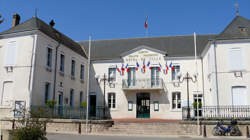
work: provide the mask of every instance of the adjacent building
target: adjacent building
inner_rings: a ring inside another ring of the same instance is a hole
[[[32,106],[45,105],[47,101],[55,100],[58,106],[63,106],[80,107],[80,103],[86,101],[87,71],[87,58],[85,53],[79,44],[69,38],[53,28],[53,22],[49,25],[37,17],[34,17],[20,24],[20,16],[16,13],[13,17],[13,27],[5,31],[0,34],[0,111],[1,109],[0,117],[13,117],[13,115],[19,115],[13,113],[13,109],[17,109],[24,107],[28,109]]]

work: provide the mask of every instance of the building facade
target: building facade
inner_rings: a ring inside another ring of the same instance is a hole
[[[1,84],[0,89],[0,101],[1,117],[12,117],[16,115],[13,111],[14,109],[18,109],[22,106],[28,109],[32,106],[37,106],[44,105],[49,101],[54,100],[58,106],[63,106],[80,107],[80,103],[86,101],[87,71],[87,56],[78,44],[56,30],[50,25],[47,24],[38,18],[34,17],[20,24],[19,25],[20,15],[13,15],[13,27],[8,30],[1,33],[0,38],[0,81]]]
[[[195,61],[194,40],[193,35],[187,36],[153,37],[128,39],[106,40],[100,40],[92,41],[91,52],[90,83],[90,107],[96,109],[90,109],[90,114],[95,115],[109,115],[112,119],[129,118],[142,118],[165,119],[182,119],[182,107],[188,106],[191,108],[196,106],[198,101],[199,106],[221,106],[244,105],[249,105],[248,99],[250,98],[248,89],[249,85],[249,69],[250,65],[248,55],[250,47],[249,33],[250,21],[244,17],[238,16],[219,34],[209,35],[197,35],[197,58]],[[79,42],[87,51],[88,49],[88,42]],[[104,114],[102,111],[103,105],[107,108]]]

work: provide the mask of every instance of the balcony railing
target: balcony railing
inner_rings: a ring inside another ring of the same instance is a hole
[[[199,107],[199,112],[197,112],[197,109],[192,107],[190,107],[190,118],[187,118],[188,109],[187,107],[183,107],[182,110],[182,118],[183,120],[190,119],[197,119],[197,114],[199,114],[199,118],[204,119],[233,119],[231,118],[240,119],[250,119],[250,106],[218,106],[220,107],[214,106],[205,106],[200,108]]]
[[[125,89],[163,89],[163,81],[160,77],[159,79],[134,79],[136,80],[124,79],[122,81],[122,88]]]

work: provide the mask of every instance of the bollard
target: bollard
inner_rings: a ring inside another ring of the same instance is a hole
[[[206,129],[206,125],[204,125],[203,128],[203,137],[207,137]]]
[[[246,126],[246,138],[249,138],[249,128],[250,127]]]
[[[15,128],[15,119],[13,119],[12,126],[12,130],[16,129]]]
[[[44,130],[46,133],[46,122],[44,122]]]
[[[79,126],[78,133],[81,134],[81,123],[80,121]]]

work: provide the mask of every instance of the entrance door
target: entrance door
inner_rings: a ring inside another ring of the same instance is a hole
[[[150,118],[150,94],[148,93],[138,93],[137,96],[137,118]]]
[[[58,115],[61,116],[63,115],[63,93],[60,93],[58,97]]]
[[[96,115],[96,95],[90,95],[90,109],[89,113],[90,117],[95,117]]]

